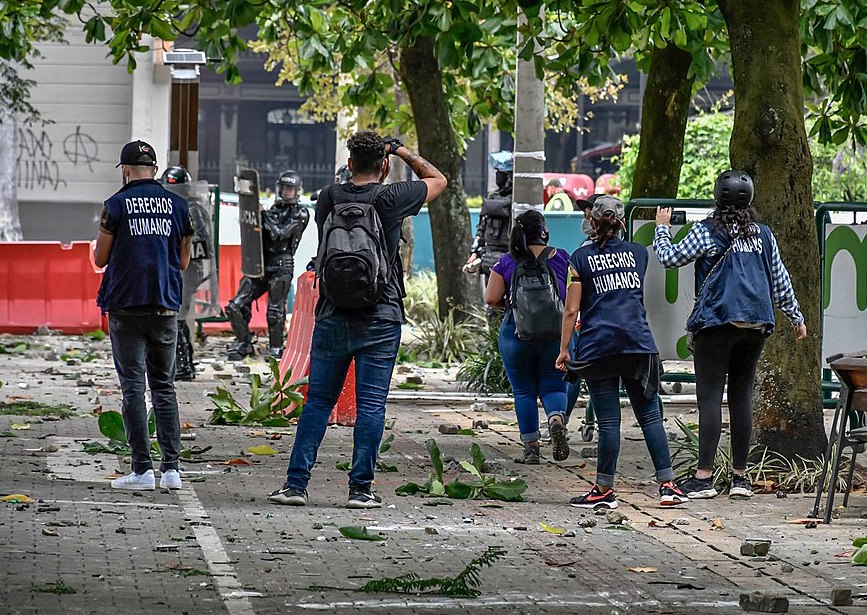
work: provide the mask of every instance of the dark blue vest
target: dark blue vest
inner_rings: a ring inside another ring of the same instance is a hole
[[[142,306],[159,307],[170,310],[178,310],[180,305],[182,282],[180,267],[180,253],[183,236],[192,233],[188,205],[183,198],[164,189],[158,182],[151,180],[132,181],[105,202],[105,214],[115,236],[97,300],[103,312]]]
[[[644,301],[644,280],[648,259],[647,249],[637,244],[611,238],[601,251],[593,244],[580,247],[570,258],[570,265],[579,274],[582,285],[582,293],[580,309],[581,329],[578,339],[577,361],[594,361],[600,358],[626,354],[658,354],[657,349],[647,322]]]
[[[774,330],[774,311],[771,261],[772,245],[770,229],[764,225],[758,225],[760,230],[758,234],[748,238],[738,238],[732,249],[708,279],[714,264],[722,258],[731,244],[730,235],[714,221],[704,221],[717,248],[717,254],[712,257],[697,259],[695,267],[695,283],[697,303],[687,323],[687,330],[694,331],[734,322],[760,323],[765,325],[765,331],[769,334]],[[704,291],[700,292],[704,283]]]

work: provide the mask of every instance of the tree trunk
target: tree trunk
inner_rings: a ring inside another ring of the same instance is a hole
[[[670,44],[664,48],[654,48],[651,54],[651,64],[642,103],[642,115],[639,151],[634,174],[631,194],[633,198],[643,197],[676,198],[683,157],[684,136],[691,101],[694,77],[687,77],[692,58],[690,53]]]
[[[16,174],[18,149],[16,124],[13,117],[6,110],[0,109],[0,241],[22,241],[22,236],[17,199],[17,182]]]
[[[448,180],[448,185],[443,194],[429,204],[429,210],[438,288],[439,313],[443,318],[448,312],[450,305],[468,307],[479,303],[480,297],[469,276],[462,273],[461,269],[466,259],[471,240],[471,224],[463,189],[461,174],[461,158],[454,133],[449,120],[449,112],[444,98],[442,76],[435,56],[433,38],[419,37],[414,43],[402,49],[400,69],[404,88],[408,95],[414,118],[420,154],[440,170]]]
[[[735,117],[730,149],[732,167],[749,172],[756,185],[756,206],[763,220],[774,232],[804,314],[809,335],[801,344],[796,343],[788,320],[781,312],[777,313],[777,331],[769,340],[760,362],[757,381],[755,422],[758,442],[791,458],[798,454],[811,459],[823,453],[827,441],[823,421],[820,378],[820,289],[819,256],[811,185],[812,163],[804,123],[798,0],[721,0],[719,4],[728,27],[731,44],[735,98]]]

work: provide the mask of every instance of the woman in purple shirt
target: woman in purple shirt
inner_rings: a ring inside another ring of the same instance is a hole
[[[559,348],[558,341],[524,341],[517,337],[515,323],[510,304],[510,289],[519,261],[536,260],[547,247],[549,235],[543,215],[536,211],[528,211],[516,218],[510,239],[510,249],[493,268],[485,293],[486,304],[506,309],[499,336],[499,348],[508,378],[514,393],[516,413],[522,442],[525,446],[524,453],[514,462],[528,464],[540,464],[539,423],[537,399],[541,400],[547,416],[553,447],[553,458],[558,461],[565,460],[569,455],[564,417],[567,403],[567,383],[555,366]],[[565,296],[568,271],[568,253],[560,249],[553,249],[549,255],[548,263],[556,278],[557,290],[562,301]]]

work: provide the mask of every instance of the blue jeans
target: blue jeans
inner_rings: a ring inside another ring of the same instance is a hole
[[[141,474],[153,468],[150,454],[151,446],[148,428],[148,414],[145,403],[145,376],[149,385],[156,425],[156,436],[162,455],[161,471],[177,469],[180,452],[180,428],[178,407],[174,384],[176,353],[177,325],[176,316],[161,316],[153,314],[119,315],[109,314],[109,330],[114,362],[120,382],[123,397],[122,414],[128,442],[132,450],[132,468],[135,473]]]
[[[565,419],[567,398],[567,383],[563,378],[563,374],[554,366],[559,352],[559,341],[537,342],[523,341],[517,338],[514,320],[508,315],[499,329],[499,349],[514,396],[516,413],[522,442],[534,442],[540,438],[537,399],[540,399],[547,416],[559,415]]]
[[[581,383],[581,379],[579,378],[572,382],[568,382],[567,387],[567,402],[565,416],[565,422],[568,423],[571,419],[571,415],[576,405],[580,393]],[[575,361],[577,354],[577,347],[578,333],[573,331],[570,343],[570,356]]]
[[[619,395],[619,377],[601,379],[587,379],[587,385],[594,407],[598,424],[598,446],[596,483],[602,487],[613,487],[616,467],[620,446],[621,409]],[[645,399],[642,386],[635,380],[624,378],[623,383],[642,431],[656,471],[656,478],[660,483],[674,480],[668,443],[660,412],[658,395],[649,401]]]
[[[368,487],[373,480],[377,455],[384,428],[386,400],[399,346],[401,327],[400,323],[380,320],[364,321],[333,315],[317,321],[314,327],[307,399],[301,413],[287,471],[287,486],[299,490],[306,489],[327,425],[328,419],[339,397],[352,360],[355,359],[357,416],[353,434],[353,452],[349,483],[354,486]]]

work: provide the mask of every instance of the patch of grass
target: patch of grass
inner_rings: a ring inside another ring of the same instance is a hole
[[[66,404],[49,405],[34,401],[26,400],[17,400],[0,402],[0,415],[37,416],[55,416],[61,418],[66,418],[72,415],[72,407]]]
[[[72,587],[67,585],[62,579],[58,579],[52,584],[50,583],[43,586],[34,586],[32,591],[43,593],[53,593],[57,595],[70,594],[75,594],[76,590]]]

